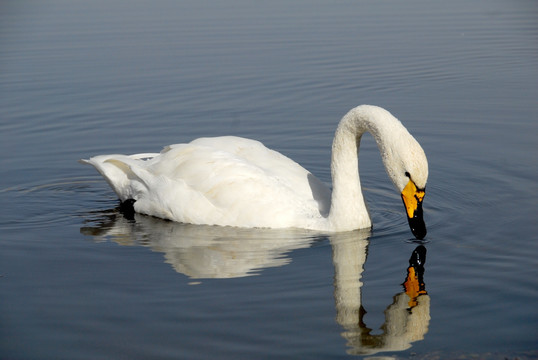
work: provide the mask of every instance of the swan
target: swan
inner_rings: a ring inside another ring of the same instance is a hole
[[[332,190],[296,162],[254,140],[231,136],[197,139],[187,144],[167,145],[161,152],[130,155],[101,155],[80,161],[94,166],[110,185],[123,204],[131,205],[135,212],[184,223],[255,228],[298,228],[329,232],[339,232],[372,227],[372,222],[362,193],[358,169],[358,153],[361,137],[366,131],[372,134],[379,148],[386,171],[403,200],[410,228],[416,238],[421,239],[426,235],[422,206],[428,174],[428,163],[423,149],[397,118],[384,108],[370,105],[361,105],[350,110],[341,120],[336,130],[332,146],[331,173],[333,183]]]

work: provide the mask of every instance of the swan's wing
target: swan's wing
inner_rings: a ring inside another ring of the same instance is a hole
[[[268,148],[258,141],[239,137],[229,136],[224,137],[204,138],[200,138],[190,143],[194,145],[209,147],[218,151],[223,151],[233,155],[242,161],[262,170],[268,176],[275,177],[286,183],[300,196],[306,198],[313,198],[320,202],[321,211],[328,213],[329,209],[324,209],[323,206],[329,206],[330,198],[330,191],[327,186],[303,167],[296,162],[284,155]]]
[[[323,216],[328,212],[330,191],[306,170],[288,158],[274,151],[268,149],[259,142],[235,137],[221,137],[223,138],[199,139],[189,144],[171,145],[164,149],[159,156],[147,161],[146,171],[154,177],[150,188],[166,189],[168,195],[160,201],[175,203],[157,206],[171,208],[173,219],[184,222],[226,225],[269,227],[285,227],[300,226],[296,221]]]
[[[235,137],[197,139],[191,143],[167,146],[160,154],[114,155],[98,156],[85,161],[95,166],[122,200],[135,199],[135,211],[186,223],[226,225],[250,227],[309,227],[307,221],[317,221],[329,212],[330,190],[301,166],[283,155],[268,149],[259,142]]]

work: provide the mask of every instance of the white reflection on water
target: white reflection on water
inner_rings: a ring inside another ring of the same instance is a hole
[[[411,347],[411,343],[422,340],[427,332],[430,320],[430,299],[425,290],[425,286],[422,280],[425,258],[425,248],[421,245],[412,253],[404,284],[404,291],[394,295],[393,301],[385,310],[385,321],[381,327],[381,334],[371,334],[372,329],[368,328],[362,319],[366,311],[362,306],[361,295],[362,282],[360,281],[366,260],[368,244],[368,232],[354,232],[349,234],[338,234],[330,237],[333,253],[333,262],[335,270],[334,293],[337,313],[336,320],[346,330],[341,334],[348,342],[348,353],[356,355],[374,354],[380,352],[405,350]],[[379,298],[380,302],[386,301]]]
[[[80,231],[87,235],[92,235],[97,239],[109,239],[121,245],[141,245],[148,246],[154,251],[164,253],[165,262],[171,265],[177,272],[194,279],[223,278],[234,278],[258,274],[261,269],[282,266],[287,264],[292,260],[285,255],[296,249],[309,247],[313,241],[312,234],[307,231],[299,230],[287,230],[281,231],[244,229],[231,227],[209,226],[201,226],[167,221],[135,213],[131,221],[117,212],[111,212],[106,217],[97,227],[84,227]]]
[[[115,210],[104,212],[97,212],[96,217],[88,221],[89,225],[81,228],[83,234],[92,236],[96,241],[110,240],[122,245],[137,245],[148,246],[154,251],[164,253],[165,261],[176,271],[193,279],[232,278],[254,275],[267,268],[283,266],[291,262],[290,254],[293,250],[310,247],[320,236],[314,232],[298,229],[275,230],[271,229],[244,229],[240,228],[183,224],[136,214],[130,219]],[[416,341],[423,340],[430,322],[430,299],[426,292],[423,278],[426,249],[420,244],[411,255],[402,291],[394,295],[392,301],[385,310],[385,321],[380,329],[381,334],[372,334],[372,330],[365,323],[363,318],[366,313],[361,301],[362,275],[367,257],[370,230],[360,230],[351,232],[328,235],[332,247],[334,270],[334,293],[337,323],[343,328],[342,337],[347,340],[348,353],[355,355],[369,355],[381,352],[406,350]]]

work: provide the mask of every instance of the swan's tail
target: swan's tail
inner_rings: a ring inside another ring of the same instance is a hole
[[[106,180],[122,202],[129,200],[137,200],[140,194],[147,191],[147,183],[144,178],[148,179],[144,175],[146,171],[144,166],[146,161],[158,155],[154,153],[147,153],[143,154],[137,154],[128,156],[124,155],[102,155],[93,157],[89,159],[83,159],[79,160],[80,163],[92,165]]]

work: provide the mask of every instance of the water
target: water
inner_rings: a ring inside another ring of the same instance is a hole
[[[0,122],[2,165],[0,169],[0,357],[8,359],[183,358],[343,358],[374,355],[419,359],[481,356],[485,358],[538,358],[537,205],[538,28],[536,4],[524,1],[382,2],[311,3],[306,1],[253,3],[239,0],[219,2],[181,2],[75,1],[53,0],[41,2],[4,2],[0,7]],[[254,138],[298,161],[323,180],[329,182],[330,143],[339,117],[361,102],[383,106],[402,120],[423,146],[429,159],[430,174],[424,206],[428,235],[423,243],[412,240],[400,200],[386,176],[372,138],[364,138],[361,149],[361,175],[375,224],[373,230],[330,236],[300,231],[268,231],[189,226],[141,216],[129,221],[117,211],[115,196],[94,170],[75,161],[96,154],[158,151],[164,145],[188,141],[196,137],[232,134]],[[402,285],[408,279],[409,257],[421,243],[427,249],[423,278],[426,292],[413,302]]]

